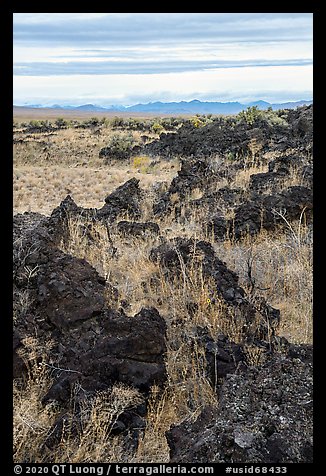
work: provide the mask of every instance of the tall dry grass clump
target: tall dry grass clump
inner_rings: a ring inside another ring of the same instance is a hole
[[[303,218],[296,222],[286,223],[284,227],[271,233],[263,230],[255,236],[247,236],[240,241],[227,240],[223,242],[216,242],[210,237],[218,255],[222,256],[227,265],[239,275],[239,283],[250,296],[263,296],[274,307],[281,310],[281,319],[279,333],[295,343],[312,343],[313,335],[313,309],[312,305],[313,281],[313,235],[311,225],[305,224]]]
[[[41,343],[37,338],[24,339],[24,353],[23,357],[28,366],[28,373],[23,380],[15,379],[13,390],[13,402],[14,408],[13,421],[14,461],[18,463],[57,463],[68,462],[72,463],[109,462],[127,461],[131,456],[125,452],[120,436],[112,436],[112,429],[119,416],[127,409],[131,409],[143,402],[143,398],[137,389],[121,384],[117,384],[107,391],[98,392],[93,396],[89,396],[78,383],[73,386],[69,403],[64,408],[58,402],[52,402],[42,405],[42,399],[53,383],[53,372],[69,372],[69,369],[59,369],[47,363],[47,358],[45,354],[42,361],[35,360],[36,349]],[[79,406],[75,404],[77,394],[79,398]]]

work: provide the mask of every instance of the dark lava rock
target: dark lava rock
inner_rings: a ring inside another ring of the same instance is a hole
[[[78,221],[80,225],[81,234],[87,237],[90,242],[94,240],[90,231],[93,224],[96,219],[96,214],[97,210],[94,208],[85,208],[78,206],[70,195],[67,195],[65,199],[52,212],[49,220],[48,229],[53,239],[58,243],[61,241],[66,245],[69,241],[70,237],[69,228],[70,220]],[[109,234],[108,239],[110,240]]]
[[[174,156],[189,157],[193,156],[200,157],[208,157],[214,154],[221,153],[233,153],[234,155],[244,153],[251,138],[247,133],[250,128],[247,124],[237,124],[235,120],[231,118],[216,118],[213,122],[203,127],[197,128],[191,124],[187,123],[182,126],[176,133],[161,134],[160,139],[151,142],[142,147],[142,152],[146,154],[155,155],[166,157]]]
[[[139,187],[139,180],[135,178],[132,178],[120,186],[105,198],[105,204],[101,209],[97,210],[96,218],[114,221],[121,213],[128,213],[129,216],[134,219],[138,219],[141,217],[140,202],[143,197],[143,194]]]
[[[304,142],[308,143],[312,143],[313,135],[313,105],[308,105],[289,111],[287,119],[291,126],[291,132],[294,137]]]
[[[105,301],[104,295],[105,287],[103,280],[98,274],[96,270],[84,260],[73,257],[58,250],[56,253],[52,253],[45,268],[39,272],[37,283],[38,312],[42,313],[43,317],[47,319],[58,329],[68,328],[79,321],[86,320],[98,314],[104,309]]]
[[[165,268],[166,272],[172,276],[180,274],[185,265],[194,265],[194,263],[200,263],[202,267],[204,276],[209,276],[213,277],[216,283],[217,292],[221,294],[228,302],[243,298],[244,292],[242,288],[238,286],[238,276],[232,271],[227,268],[226,264],[216,257],[213,247],[207,242],[178,237],[169,242],[163,243],[157,247],[152,249],[150,255],[151,260],[159,263],[162,268]]]
[[[305,165],[304,167],[303,165],[301,172],[301,176],[303,181],[303,185],[310,189],[313,189],[313,166],[311,165]]]
[[[230,156],[239,158],[250,155],[252,142],[257,141],[260,145],[261,153],[269,149],[283,150],[300,147],[307,151],[312,142],[313,124],[313,105],[296,108],[296,110],[289,110],[284,112],[284,123],[276,124],[269,123],[268,118],[257,118],[253,124],[230,117],[216,117],[211,123],[199,128],[189,123],[184,124],[176,133],[161,134],[160,138],[144,145],[141,153],[168,158],[172,156],[187,157],[207,157],[218,154],[225,157]]]
[[[92,240],[90,229],[97,221],[101,221],[105,223],[115,221],[118,216],[122,214],[126,214],[135,219],[139,219],[141,216],[140,203],[143,198],[143,193],[139,187],[139,179],[132,178],[114,190],[111,194],[106,197],[104,206],[100,209],[79,207],[69,195],[61,202],[59,206],[54,209],[47,224],[47,231],[51,234],[54,239],[58,233],[57,242],[64,238],[67,232],[66,227],[70,218],[78,219],[84,227],[85,234]],[[112,244],[109,231],[107,230],[109,243]]]
[[[154,216],[162,217],[166,214],[168,214],[172,212],[173,206],[170,200],[170,193],[168,192],[164,192],[160,197],[157,202],[156,201],[153,205],[153,212]]]
[[[287,219],[292,220],[299,219],[303,210],[305,210],[305,214],[308,219],[312,216],[313,202],[313,197],[312,190],[306,187],[300,186],[292,186],[279,194],[263,196],[261,198],[261,202],[266,211],[266,216],[270,210],[274,215],[274,210],[283,210]],[[279,217],[277,220],[282,221]]]
[[[170,197],[177,195],[178,199],[178,205],[190,194],[192,190],[209,186],[209,184],[216,181],[218,174],[213,169],[210,163],[206,160],[196,158],[198,159],[191,159],[181,160],[181,167],[177,174],[173,179],[168,189],[153,205],[153,211],[154,215],[161,216],[172,211],[174,207]]]
[[[61,202],[59,206],[54,209],[51,214],[51,217],[54,222],[59,225],[67,219],[73,217],[78,218],[76,217],[90,216],[95,213],[95,209],[87,209],[78,206],[70,195],[67,195],[65,199]]]
[[[287,155],[278,157],[270,162],[268,165],[268,172],[251,175],[250,178],[249,189],[253,192],[263,192],[268,190],[271,192],[277,192],[290,176],[291,172],[295,172],[299,175],[303,175],[304,167],[309,166],[309,164],[306,158],[302,156]],[[304,181],[309,185],[309,177]]]
[[[195,188],[204,185],[204,183],[209,181],[214,173],[212,168],[208,161],[199,159],[189,159],[185,160],[181,160],[181,167],[177,174],[177,176],[173,178],[169,190],[169,194],[175,193],[179,193],[181,197],[185,197],[187,193],[188,193]]]
[[[229,220],[219,214],[212,216],[207,223],[203,225],[205,229],[206,229],[208,233],[213,233],[216,240],[220,240],[223,241],[227,239],[228,237],[232,237],[232,232],[230,232],[232,229],[232,225]]]
[[[139,148],[139,146],[132,146],[133,141],[127,138],[122,144],[121,139],[117,138],[112,144],[104,147],[100,149],[99,154],[99,158],[105,158],[108,164],[110,159],[119,161],[120,162],[129,159],[133,151],[135,153]]]
[[[138,222],[120,221],[117,225],[117,231],[122,235],[127,236],[142,237],[151,236],[155,236],[159,234],[160,230],[159,226],[153,222]]]
[[[58,207],[54,209],[51,215],[52,231],[53,235],[59,229],[62,234],[63,228],[69,218],[74,218],[86,223],[87,227],[98,220],[112,222],[121,214],[127,214],[132,218],[137,219],[141,217],[140,202],[143,197],[143,193],[139,187],[139,180],[134,177],[120,186],[105,198],[105,205],[99,209],[78,207],[69,194],[61,203]],[[108,238],[110,242],[110,237],[108,232]]]
[[[190,200],[187,206],[190,210],[203,210],[207,216],[214,216],[214,219],[219,216],[223,216],[221,208],[233,208],[239,205],[244,199],[244,191],[240,189],[234,189],[227,187],[223,187],[213,192],[205,189],[201,198]]]
[[[51,219],[37,214],[25,214],[14,216],[14,287],[17,292],[28,291],[30,295],[29,303],[23,313],[18,314],[15,321],[14,352],[24,337],[37,335],[43,342],[51,341],[52,345],[47,358],[55,372],[53,386],[44,397],[44,402],[56,400],[62,404],[69,399],[73,385],[77,381],[90,392],[106,389],[116,382],[122,382],[147,392],[154,383],[161,385],[165,379],[165,366],[164,361],[166,324],[155,308],[143,309],[133,317],[126,316],[122,310],[117,312],[107,306],[106,297],[108,291],[112,291],[113,297],[117,300],[113,287],[103,279],[87,261],[66,254],[57,248],[48,230],[51,226]],[[21,362],[16,358],[18,372]]]
[[[166,350],[165,337],[166,325],[164,320],[155,308],[143,309],[131,319],[124,316],[110,318],[110,314],[106,317],[105,328],[106,332],[97,340],[95,345],[81,357],[81,364],[86,375],[91,376],[96,375],[96,379],[108,386],[117,381],[148,391],[151,385],[163,383],[166,377],[165,373],[164,354]]]
[[[21,287],[31,287],[36,280],[38,268],[48,262],[48,253],[55,248],[55,243],[49,229],[49,218],[38,213],[26,212],[23,214],[18,214],[14,216],[13,225],[13,272],[14,286]]]
[[[221,216],[215,212],[225,206],[235,208],[246,204],[243,191],[225,187],[217,191],[215,188],[216,182],[223,178],[231,185],[236,172],[249,165],[253,141],[259,145],[259,149],[252,160],[252,165],[267,163],[264,153],[279,149],[284,150],[284,154],[269,162],[269,172],[251,175],[249,189],[254,206],[262,207],[258,197],[263,193],[280,194],[292,172],[302,176],[302,185],[312,188],[312,178],[311,150],[312,142],[312,105],[292,111],[283,111],[281,123],[271,123],[267,118],[259,118],[251,125],[233,118],[223,119],[215,119],[208,125],[198,128],[186,123],[175,134],[161,134],[160,139],[145,145],[144,152],[164,157],[177,156],[181,158],[181,167],[177,175],[172,181],[168,190],[163,192],[154,203],[153,208],[154,215],[162,218],[168,214],[173,214],[176,208],[183,207],[185,216],[191,215],[194,208],[206,210],[209,217],[209,228],[215,229],[216,235],[219,239],[224,239],[232,225],[231,221],[222,222]],[[259,211],[250,209],[248,215],[253,211],[254,216],[250,223],[245,219],[238,223],[239,230],[235,230],[235,235],[241,235],[248,227],[249,233],[256,233],[259,228],[257,222]],[[267,209],[265,219],[266,229],[272,229],[274,220]],[[202,192],[202,198],[191,200],[191,193],[195,188]],[[284,196],[282,206],[287,207],[286,199]],[[238,214],[247,213],[245,209],[240,209]],[[180,221],[178,211],[175,215],[175,220]]]
[[[307,160],[303,156],[291,155],[287,155],[278,157],[270,162],[269,161],[268,167],[268,171],[277,173],[282,174],[288,174],[292,170],[298,169],[307,164]]]
[[[217,239],[224,239],[227,237],[238,239],[248,234],[253,235],[257,233],[262,229],[273,230],[278,226],[287,226],[286,221],[291,221],[301,219],[303,212],[306,220],[310,220],[312,216],[313,203],[312,190],[306,187],[300,186],[292,186],[280,193],[272,195],[263,195],[255,194],[253,198],[236,207],[234,218],[228,220],[218,215],[211,218],[205,226],[209,231],[213,231]]]
[[[68,438],[77,438],[78,434],[82,432],[82,423],[81,419],[79,415],[74,415],[73,417],[67,413],[62,413],[56,420],[48,432],[47,436],[46,436],[42,445],[42,449],[44,450],[48,449],[53,450],[56,446],[64,441]]]
[[[278,190],[286,181],[290,172],[271,172],[255,174],[250,176],[249,189],[251,191],[258,192],[262,192],[267,191],[274,192]]]
[[[31,303],[31,308],[24,310],[36,316],[43,322],[40,326],[46,328],[53,326],[61,330],[74,325],[79,321],[86,320],[100,313],[104,309],[106,289],[114,292],[113,287],[102,278],[92,266],[84,260],[69,255],[58,249],[47,229],[47,225],[51,226],[51,220],[42,219],[34,222],[34,227],[28,228],[24,231],[20,228],[21,236],[16,238],[14,249],[14,289],[21,290],[29,290]],[[14,226],[15,234],[18,235],[18,225],[22,224],[28,216],[14,216]],[[17,319],[17,325],[26,330],[29,326],[23,317]]]
[[[62,404],[68,401],[72,393],[73,385],[77,382],[88,392],[108,389],[115,383],[119,382],[139,388],[142,392],[148,392],[153,384],[162,385],[166,377],[164,354],[166,350],[165,337],[166,327],[165,322],[155,308],[143,309],[131,319],[120,313],[118,314],[107,311],[106,315],[97,321],[90,323],[89,328],[81,326],[58,336],[57,340],[61,348],[59,363],[56,368],[67,369],[60,373],[54,383],[43,397],[43,405],[53,400]]]
[[[234,236],[238,238],[245,233],[254,234],[258,232],[261,228],[268,230],[273,230],[278,225],[286,226],[285,220],[281,217],[279,213],[284,214],[286,220],[291,220],[300,219],[301,214],[304,210],[307,219],[311,218],[313,204],[312,191],[306,187],[298,186],[293,186],[282,192],[274,195],[258,196],[253,200],[241,205],[235,210],[234,227]]]
[[[312,363],[280,354],[275,355],[259,367],[250,367],[243,373],[235,373],[226,377],[220,390],[220,399],[218,408],[206,407],[194,424],[188,421],[170,429],[166,435],[170,450],[170,463],[205,463],[209,462],[228,463],[312,463],[312,381]]]
[[[227,336],[221,334],[214,340],[206,328],[197,328],[196,342],[200,344],[205,349],[206,367],[207,376],[213,386],[217,391],[217,387],[226,376],[237,371],[242,371],[246,369],[246,358],[244,350],[244,345],[230,341]]]
[[[273,229],[275,226],[275,222],[274,218],[269,209],[268,220],[266,220],[266,213],[262,207],[261,202],[257,200],[258,201],[249,201],[244,203],[236,208],[233,223],[233,229],[234,237],[239,238],[243,235],[247,234],[253,235],[259,232],[262,228],[269,229]]]

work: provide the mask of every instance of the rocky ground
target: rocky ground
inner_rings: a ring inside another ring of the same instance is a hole
[[[133,462],[158,461],[161,455],[146,454],[148,440],[159,434],[167,449],[165,462],[312,462],[312,343],[292,343],[280,332],[283,314],[257,285],[248,260],[246,287],[238,272],[230,268],[220,252],[227,243],[233,249],[265,233],[270,239],[290,233],[302,244],[304,228],[308,233],[312,225],[312,105],[284,113],[275,124],[266,116],[258,116],[254,122],[218,119],[201,128],[186,123],[176,132],[165,134],[133,151],[161,160],[180,157],[180,168],[169,184],[153,187],[151,202],[135,176],[108,194],[100,208],[86,208],[78,205],[69,194],[49,217],[33,211],[14,215],[14,375],[16,394],[19,402],[33,390],[35,411],[47,420],[28,420],[17,402],[14,457],[16,461],[61,461],[64,456],[71,461],[98,461],[105,457],[94,444],[110,449],[107,459]],[[124,246],[129,254],[140,254],[137,288],[128,289],[124,267]],[[238,181],[239,174],[256,169],[265,171],[250,174],[244,185]],[[82,240],[87,254],[73,252],[77,237]],[[100,255],[108,261],[102,273],[94,264]],[[31,444],[26,443],[29,427],[38,435]],[[136,300],[146,304],[133,313]],[[95,250],[96,259],[87,259],[90,250]],[[195,397],[193,381],[198,383]]]

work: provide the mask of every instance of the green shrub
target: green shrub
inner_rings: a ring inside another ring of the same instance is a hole
[[[132,166],[136,169],[142,173],[147,173],[149,172],[149,168],[151,161],[150,157],[144,155],[142,156],[137,156],[133,157],[132,162]]]
[[[28,132],[45,132],[52,131],[53,129],[53,125],[50,121],[46,120],[32,120],[28,123],[23,125],[26,127],[26,128]]]
[[[61,117],[60,117],[56,119],[55,123],[56,127],[60,129],[67,128],[69,125],[69,121],[68,121]]]
[[[165,117],[167,118],[162,118],[160,119],[160,123],[165,130],[168,131],[175,130],[184,123],[184,119],[183,118],[169,117]]]
[[[279,126],[288,127],[289,125],[287,121],[286,120],[286,115],[284,114],[284,110],[278,111],[274,111],[271,107],[264,111],[263,118],[267,121],[269,125],[274,126]]]
[[[190,123],[194,126],[198,128],[198,127],[202,127],[207,125],[208,124],[213,122],[212,115],[212,114],[205,115],[203,114],[196,114],[195,117],[194,117],[190,119]]]
[[[83,124],[87,127],[97,127],[102,124],[102,119],[100,119],[97,117],[91,117],[91,118],[84,121]]]
[[[197,116],[191,119],[191,121],[192,125],[197,128],[202,127],[206,124]]]
[[[116,128],[123,127],[124,123],[124,119],[121,117],[115,116],[110,120],[110,124],[112,128]]]
[[[27,124],[27,128],[30,129],[38,129],[42,128],[42,126],[41,121],[37,120],[32,120]]]
[[[279,126],[288,127],[288,124],[283,113],[285,111],[274,111],[271,106],[266,109],[268,110],[259,110],[257,106],[252,106],[241,112],[237,116],[238,120],[242,120],[249,125],[254,125],[257,121],[261,120],[265,121],[268,125],[273,126]]]
[[[253,125],[256,121],[262,118],[262,111],[259,110],[257,106],[251,106],[244,110],[238,113],[238,117],[239,119],[244,121],[245,122],[249,125]]]
[[[155,133],[159,133],[163,131],[164,129],[163,125],[157,122],[154,122],[152,126],[152,131]]]
[[[126,134],[113,134],[110,139],[108,145],[100,150],[99,157],[103,157],[110,161],[110,159],[117,160],[125,160],[129,158],[131,151],[135,144],[135,140],[131,132]]]
[[[235,158],[235,156],[234,152],[229,151],[226,155],[226,160],[231,161],[233,161]]]

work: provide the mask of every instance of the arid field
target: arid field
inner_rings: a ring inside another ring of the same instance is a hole
[[[179,118],[167,117],[64,116],[55,118],[54,113],[14,110],[14,364],[14,461],[19,462],[311,462],[312,441],[311,418],[312,283],[312,105],[292,111],[261,112],[254,108],[234,117],[192,116]]]

